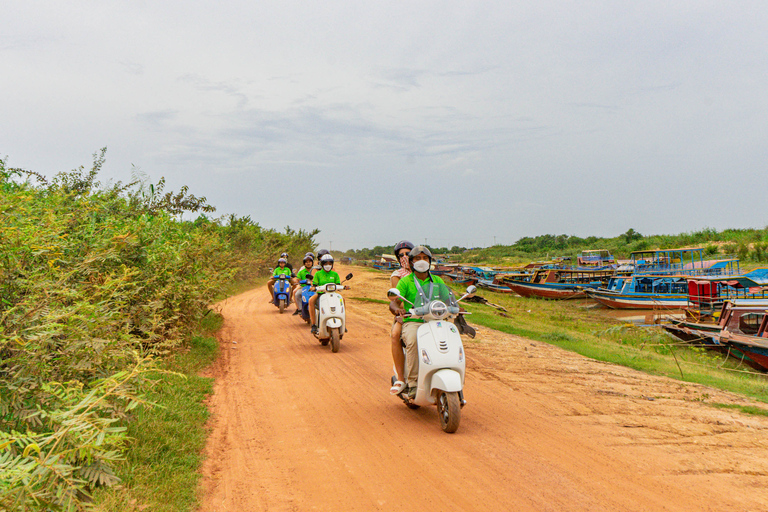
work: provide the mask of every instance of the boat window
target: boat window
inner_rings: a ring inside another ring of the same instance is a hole
[[[765,314],[755,313],[749,313],[741,316],[739,320],[739,329],[742,333],[746,334],[753,335],[757,334],[759,328]]]

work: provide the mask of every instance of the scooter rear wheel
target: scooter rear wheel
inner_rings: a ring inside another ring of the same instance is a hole
[[[458,429],[460,420],[461,410],[459,397],[457,392],[449,392],[441,391],[438,395],[436,400],[440,424],[443,431],[447,433],[453,433]]]
[[[339,352],[340,344],[340,328],[332,328],[331,331],[331,349],[333,353]]]

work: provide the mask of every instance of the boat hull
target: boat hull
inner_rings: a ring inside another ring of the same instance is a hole
[[[586,290],[587,296],[609,308],[618,309],[657,309],[661,308],[678,309],[684,309],[688,304],[688,296],[685,294],[656,294],[634,293],[622,293],[603,290]]]
[[[557,300],[584,298],[586,295],[583,289],[579,287],[571,285],[564,285],[556,283],[547,283],[541,284],[535,283],[513,282],[505,282],[506,286],[519,295],[523,297],[531,297],[549,299],[559,299]]]

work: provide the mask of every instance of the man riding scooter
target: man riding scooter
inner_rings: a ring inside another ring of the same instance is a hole
[[[271,298],[270,303],[277,305],[275,301],[274,292],[274,287],[277,280],[278,276],[282,275],[286,275],[290,279],[292,275],[291,269],[287,268],[287,260],[281,257],[278,261],[278,266],[273,270],[272,275],[273,276],[268,283],[268,289],[269,289]],[[282,313],[282,308],[280,312]],[[287,296],[290,298],[290,295]],[[289,300],[285,301],[288,302]]]
[[[320,263],[321,269],[315,273],[312,283],[313,285],[311,289],[315,290],[317,286],[321,286],[330,283],[341,284],[340,277],[337,272],[333,271],[334,260],[332,254],[324,254],[320,259]],[[317,334],[318,330],[317,319],[317,313],[315,309],[315,305],[321,292],[319,290],[318,293],[312,296],[309,301],[309,311],[311,319],[311,330],[312,334]],[[349,289],[349,285],[345,285],[342,289]]]
[[[288,256],[286,252],[282,253],[278,262],[278,267],[273,271],[272,276],[267,282],[270,298],[269,302],[274,304],[274,286],[277,279],[274,277],[284,273],[289,277],[289,281],[293,287],[298,284],[298,280],[295,277],[292,266],[288,261]],[[287,272],[284,270],[277,271],[281,268],[287,269]]]
[[[430,273],[432,255],[428,248],[421,246],[415,246],[408,254],[408,260],[412,273],[405,276],[399,280],[396,287],[402,297],[411,304],[416,303],[416,297],[420,294],[425,294],[428,298],[432,292],[433,284],[445,283],[439,276],[435,276]],[[424,322],[421,318],[404,317],[407,312],[404,307],[404,303],[400,298],[394,297],[390,303],[390,312],[396,316],[403,317],[402,337],[406,347],[406,358],[408,366],[408,382],[398,381],[394,382],[391,392],[396,395],[406,389],[409,396],[413,398],[416,394],[419,365],[417,350],[417,333],[419,326]]]

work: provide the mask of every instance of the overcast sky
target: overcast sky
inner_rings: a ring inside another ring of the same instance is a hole
[[[285,1],[68,1],[4,0],[0,12],[0,151],[9,164],[49,175],[91,163],[94,151],[108,147],[102,180],[130,181],[133,165],[155,182],[165,175],[170,191],[186,184],[224,214],[248,215],[264,227],[320,229],[319,244],[336,249],[371,247],[407,238],[439,246],[486,246],[543,234],[615,236],[632,228],[643,234],[669,234],[711,228],[765,227],[768,150],[768,1],[693,0],[627,2],[607,1]]]

